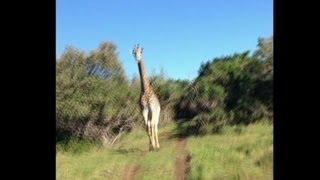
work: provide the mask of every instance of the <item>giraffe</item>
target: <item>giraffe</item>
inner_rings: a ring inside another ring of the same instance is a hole
[[[141,110],[145,123],[150,142],[149,143],[149,150],[153,150],[161,148],[160,147],[158,139],[158,124],[160,117],[160,113],[161,109],[159,101],[149,81],[146,68],[143,61],[143,49],[138,43],[134,48],[132,52],[133,55],[138,65],[140,77],[141,85],[141,91],[140,104]]]

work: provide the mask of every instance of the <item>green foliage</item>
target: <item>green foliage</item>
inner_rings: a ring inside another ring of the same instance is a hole
[[[272,36],[268,38],[259,38],[258,41],[258,46],[259,48],[254,54],[255,57],[264,61],[273,61],[273,36]]]
[[[177,116],[174,108],[179,102],[182,96],[185,92],[188,85],[189,85],[189,81],[187,80],[176,80],[168,78],[163,74],[165,73],[159,73],[161,74],[151,76],[150,79],[155,92],[158,96],[161,106],[162,112],[160,118],[160,123],[162,124],[174,121],[175,117]]]
[[[57,151],[62,152],[68,152],[74,154],[79,154],[99,149],[101,147],[101,143],[98,141],[80,140],[76,138],[70,138],[72,139],[59,141],[56,145],[57,149]]]
[[[213,59],[202,64],[199,69],[199,76],[192,81],[169,79],[162,73],[151,76],[150,80],[155,91],[159,98],[162,111],[160,119],[160,125],[179,119],[189,121],[184,129],[184,133],[193,134],[203,134],[211,132],[219,132],[222,126],[229,124],[249,124],[264,118],[272,120],[273,114],[273,42],[272,37],[267,39],[260,38],[258,42],[258,48],[252,55],[247,51]],[[145,125],[140,112],[139,102],[140,98],[140,78],[136,77],[130,81],[126,78],[124,70],[119,59],[116,46],[109,42],[104,42],[99,47],[88,54],[73,47],[68,47],[57,63],[56,87],[57,131],[57,140],[74,137],[93,139],[107,139],[111,140],[119,133],[123,131],[129,131],[136,125],[141,126]]]
[[[103,136],[112,136],[112,132],[115,132],[124,126],[130,129],[133,122],[137,119],[139,115],[137,110],[139,106],[133,100],[137,94],[131,94],[129,83],[126,79],[123,68],[118,58],[115,45],[111,43],[102,43],[98,49],[93,51],[88,55],[73,47],[69,47],[58,61],[57,66],[56,96],[57,122],[57,135],[58,139],[65,138],[68,136],[73,136],[83,138],[100,138]]]
[[[217,132],[220,126],[227,124],[246,124],[254,122],[264,118],[272,119],[273,113],[273,102],[272,98],[273,90],[273,66],[270,66],[273,57],[272,46],[272,39],[267,41],[260,39],[257,50],[252,57],[248,51],[214,59],[213,60],[202,64],[199,70],[199,75],[191,85],[181,99],[181,101],[177,106],[178,114],[180,118],[186,118],[192,121],[189,128],[195,131],[188,134],[202,134],[208,132]]]
[[[175,166],[177,154],[176,146],[178,140],[174,137],[196,135],[202,135],[189,137],[186,150],[191,156],[189,179],[268,179],[272,178],[273,161],[272,136],[273,101],[273,42],[272,37],[268,39],[259,38],[257,51],[250,55],[248,51],[214,59],[200,65],[199,76],[192,81],[169,79],[163,73],[157,74],[150,77],[152,85],[160,100],[161,110],[159,137],[161,148],[158,152],[147,153],[148,145],[148,138],[145,131],[139,105],[141,85],[140,78],[136,77],[129,81],[126,76],[118,55],[116,46],[110,42],[103,43],[95,50],[88,54],[73,47],[68,47],[57,63],[56,86],[57,156],[57,178],[62,179],[123,179],[123,173],[128,171],[128,167],[136,164],[140,167],[136,177],[150,179],[160,178],[165,179],[175,179]],[[125,134],[112,147],[103,145],[112,143],[120,134]],[[171,123],[178,119],[180,123]]]

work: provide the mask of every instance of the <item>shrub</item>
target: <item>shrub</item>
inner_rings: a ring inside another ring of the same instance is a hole
[[[134,101],[137,95],[131,93],[129,83],[125,76],[124,71],[118,57],[115,44],[108,43],[102,43],[98,49],[93,51],[88,55],[77,49],[72,47],[68,47],[57,63],[56,99],[57,119],[57,139],[60,140],[69,136],[93,140],[100,139],[109,142],[119,133],[132,128],[139,117],[138,105]]]
[[[184,118],[188,121],[192,121],[189,124],[194,134],[212,132],[211,129],[214,129],[213,132],[218,132],[220,127],[226,124],[247,124],[252,123],[261,119],[268,119],[272,122],[273,114],[273,66],[272,68],[273,61],[272,40],[268,40],[260,39],[258,44],[259,48],[253,55],[249,55],[248,51],[241,53],[236,53],[232,55],[213,59],[214,60],[201,64],[198,76],[185,92],[176,108],[179,118]]]

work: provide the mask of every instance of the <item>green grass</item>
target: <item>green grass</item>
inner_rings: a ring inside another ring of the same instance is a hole
[[[188,138],[187,151],[192,155],[191,166],[190,179],[273,179],[273,130],[272,125],[265,123],[261,123],[257,124],[253,124],[246,127],[226,127],[220,135],[208,135],[201,137],[192,137]]]
[[[161,149],[156,152],[148,152],[148,138],[143,129],[136,129],[129,134],[124,135],[114,147],[104,147],[86,142],[72,142],[67,147],[57,144],[57,180],[63,180],[67,179],[71,180],[75,179],[79,180],[90,179],[122,179],[128,167],[138,165],[139,169],[136,175],[136,179],[175,179],[175,163],[177,155],[176,148],[177,139],[171,138],[176,127],[173,123],[159,129],[159,134]],[[192,156],[191,163],[191,168],[188,179],[272,179],[273,163],[273,130],[272,125],[265,123],[259,123],[247,126],[228,127],[224,128],[221,134],[209,135],[195,137],[195,136],[188,137],[186,151]]]
[[[174,179],[174,172],[171,170],[174,169],[176,152],[175,154],[175,139],[168,140],[169,133],[172,129],[172,125],[168,125],[159,131],[159,140],[162,146],[160,150],[156,152],[148,152],[149,147],[148,144],[148,138],[146,134],[143,130],[139,129],[134,130],[133,132],[122,137],[121,141],[113,147],[111,148],[95,146],[91,148],[86,147],[89,143],[82,143],[81,145],[74,143],[66,150],[60,147],[58,148],[57,157],[57,180],[72,179],[77,179],[81,180],[88,179],[123,179],[124,173],[128,167],[136,165],[140,166],[137,176],[138,179],[150,179],[154,178],[169,179]],[[76,146],[84,151],[74,151]]]

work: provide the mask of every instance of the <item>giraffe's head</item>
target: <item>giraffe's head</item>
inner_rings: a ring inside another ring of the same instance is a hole
[[[142,47],[138,44],[136,45],[135,46],[132,52],[132,53],[138,63],[139,62],[142,60],[143,51],[143,47]]]

